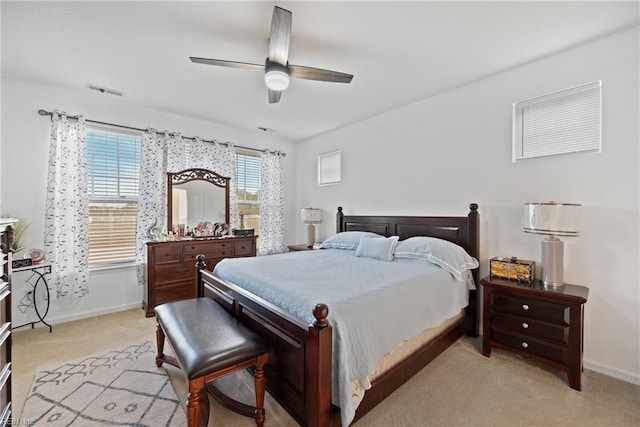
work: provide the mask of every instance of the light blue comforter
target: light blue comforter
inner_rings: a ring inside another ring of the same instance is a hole
[[[371,375],[379,360],[403,342],[457,314],[468,305],[468,292],[465,284],[456,280],[447,272],[425,260],[399,259],[389,262],[356,256],[354,250],[322,249],[251,258],[225,259],[215,266],[214,274],[251,292],[310,323],[314,320],[312,310],[317,303],[326,303],[329,308],[329,321],[333,328],[333,402],[341,408],[342,425],[347,426],[353,419],[356,408],[352,399],[351,382]]]

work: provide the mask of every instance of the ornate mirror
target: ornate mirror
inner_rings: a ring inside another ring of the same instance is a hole
[[[170,233],[180,226],[187,227],[191,230],[201,227],[212,227],[216,224],[228,226],[230,218],[229,209],[229,177],[224,177],[210,170],[199,168],[194,168],[175,172],[167,172],[167,228]],[[221,234],[219,229],[216,234]]]

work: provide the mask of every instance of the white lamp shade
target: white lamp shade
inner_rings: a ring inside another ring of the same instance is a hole
[[[303,208],[301,211],[302,223],[309,223],[313,224],[322,222],[322,213],[321,209],[309,208]]]
[[[264,78],[266,84],[269,89],[277,91],[282,91],[288,88],[290,80],[289,74],[287,68],[281,65],[277,64],[270,64],[266,69]]]
[[[527,233],[551,235],[554,236],[579,236],[580,208],[581,204],[571,204],[563,203],[548,202],[544,203],[525,203],[522,218],[522,230]]]

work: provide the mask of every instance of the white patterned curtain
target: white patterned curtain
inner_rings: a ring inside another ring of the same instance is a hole
[[[146,242],[152,240],[151,230],[155,228],[159,233],[167,231],[166,220],[166,182],[168,142],[169,137],[163,133],[159,133],[154,129],[149,129],[143,134],[140,168],[140,181],[136,236],[136,262],[138,283],[142,285],[146,284]]]
[[[283,175],[281,161],[281,153],[265,151],[261,157],[262,163],[261,184],[259,197],[260,203],[260,235],[258,239],[258,255],[265,255],[281,253],[286,251],[284,235],[284,194]]]
[[[81,297],[88,294],[88,237],[89,233],[88,218],[87,170],[86,159],[86,129],[84,119],[81,115],[76,119],[68,118],[66,113],[54,111],[52,117],[49,150],[49,158],[47,182],[44,247],[46,258],[52,265],[54,292],[50,297]]]

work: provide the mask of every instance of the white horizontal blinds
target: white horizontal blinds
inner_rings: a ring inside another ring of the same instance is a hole
[[[514,103],[513,144],[513,159],[516,160],[551,155],[584,151],[601,152],[601,82],[597,81],[543,96]]]
[[[91,198],[100,198],[115,199],[123,197],[137,199],[138,194],[141,139],[136,137],[103,132],[87,132],[87,141],[88,192]]]
[[[89,264],[95,264],[129,262],[135,259],[135,235],[136,231],[137,203],[89,203],[89,216],[90,220],[89,231]]]
[[[136,222],[138,201],[141,137],[104,131],[89,130],[87,134],[87,160],[89,207],[89,265],[123,263],[135,261],[135,250]]]
[[[261,183],[261,158],[254,155],[240,153],[236,153],[236,174],[237,194],[238,210],[241,221],[241,225],[245,228],[254,228],[255,234],[259,234],[260,218],[259,192]]]
[[[236,153],[236,174],[238,194],[238,201],[258,201],[258,191],[260,187],[261,173],[261,158],[257,156]]]

